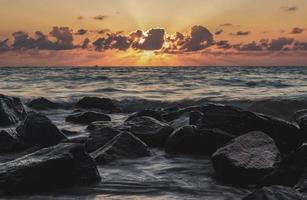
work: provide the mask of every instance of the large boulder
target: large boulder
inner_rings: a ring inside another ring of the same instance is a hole
[[[110,111],[114,110],[117,110],[117,108],[116,106],[112,100],[107,98],[89,97],[84,97],[76,103],[76,107],[87,109],[97,109]]]
[[[80,124],[89,124],[96,121],[111,121],[111,118],[107,115],[103,113],[95,112],[82,112],[84,113],[79,113],[67,116],[66,121],[69,122]]]
[[[61,140],[66,138],[56,126],[45,116],[37,113],[32,112],[31,111],[26,118],[16,129],[20,137],[26,144],[31,145],[51,146],[52,145],[58,144]]]
[[[304,142],[306,142],[307,140],[307,109],[303,109],[305,110],[300,110],[295,113],[293,118],[294,118],[295,122],[296,121],[300,128],[301,132],[301,134],[302,134],[304,138]]]
[[[6,126],[15,124],[24,119],[26,115],[26,112],[19,98],[11,97],[0,94],[0,126]]]
[[[11,129],[6,129],[8,130],[0,130],[0,153],[4,153],[15,152],[22,150],[26,148],[26,146],[22,140],[19,137],[16,131]]]
[[[117,130],[113,128],[109,127],[105,127],[97,130],[94,130],[90,131],[90,134],[85,144],[86,150],[87,152],[91,152],[95,151],[106,144],[107,143],[113,138],[119,134],[121,133]]]
[[[162,116],[161,118],[162,113],[161,111],[149,109],[144,109],[146,110],[143,110],[139,112],[134,113],[128,117],[127,121],[128,121],[136,117],[140,117],[144,116],[151,117],[157,120],[162,121]]]
[[[295,185],[299,180],[307,167],[307,144],[303,144],[300,148],[283,159],[274,170],[274,171],[260,180],[258,184],[260,186],[278,185],[291,186],[291,187]]]
[[[61,108],[61,105],[57,103],[55,103],[45,98],[41,97],[42,98],[38,98],[31,101],[26,105],[29,105],[27,106],[36,110],[46,110],[57,109]]]
[[[12,161],[0,164],[0,189],[1,193],[14,195],[19,194],[53,190],[57,188],[61,188],[78,184],[87,184],[94,183],[100,180],[100,176],[95,164],[91,157],[84,151],[84,147],[82,145],[74,144],[66,144],[62,143],[55,146],[45,148]]]
[[[243,198],[243,200],[301,200],[305,199],[304,196],[297,191],[292,188],[288,187],[280,186],[277,185],[269,187],[264,187],[258,190],[257,190]]]
[[[165,148],[166,152],[170,153],[179,154],[187,153],[192,154],[206,155],[210,155],[216,151],[219,148],[223,146],[232,139],[235,137],[230,135],[225,132],[218,129],[198,129],[194,126],[185,126],[178,129],[173,132],[169,137],[166,143]]]
[[[205,105],[201,109],[202,113],[203,111],[204,116],[200,123],[199,122],[199,127],[212,128],[218,128],[227,132],[234,135],[241,135],[251,131],[261,131],[273,138],[276,144],[281,152],[287,154],[301,146],[303,139],[302,135],[298,127],[293,124],[286,121],[268,116],[255,113],[243,110],[235,107],[213,104]]]
[[[91,155],[95,160],[96,162],[100,164],[104,164],[115,160],[122,159],[130,159],[148,156],[150,155],[150,153],[146,144],[141,141],[141,140],[130,133],[128,132],[123,132],[121,133],[115,137],[105,145],[91,154]]]
[[[167,124],[150,117],[142,116],[144,117],[136,117],[130,120],[125,122],[125,126],[128,127],[128,131],[129,131],[138,137],[149,146],[152,147],[163,147],[168,137],[172,132],[173,130],[174,129]]]
[[[217,174],[221,179],[234,184],[242,185],[255,184],[259,179],[268,174],[273,170],[275,166],[280,160],[280,153],[278,149],[275,144],[274,140],[267,135],[261,132],[250,132],[234,139],[225,146],[217,150],[212,156],[212,160],[213,166]]]

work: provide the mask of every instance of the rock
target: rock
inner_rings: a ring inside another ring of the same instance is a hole
[[[46,191],[51,191],[55,189],[78,184],[87,184],[94,183],[100,180],[100,176],[94,162],[90,156],[84,151],[84,147],[82,145],[74,144],[66,144],[62,143],[51,147],[42,149],[33,153],[9,162],[0,164],[0,191],[5,194],[17,195],[18,194]]]
[[[167,124],[159,121],[153,118],[143,116],[145,117],[138,117],[134,118],[129,121],[128,120],[125,124],[128,128],[129,131],[139,138],[149,146],[152,147],[163,147],[169,135],[172,133],[173,129]]]
[[[260,188],[262,189],[257,190],[243,198],[243,200],[301,200],[305,199],[302,194],[292,188],[288,187],[280,186],[275,185],[277,186],[266,187]]]
[[[120,133],[119,131],[110,127],[107,127],[92,131],[85,144],[86,151],[89,152],[93,152],[103,146]]]
[[[170,153],[179,154],[190,153],[188,154],[210,155],[213,153],[219,148],[223,146],[235,137],[228,134],[223,131],[216,129],[204,129],[200,130],[193,126],[185,126],[174,131],[169,137],[166,143],[165,148],[166,152]]]
[[[108,128],[112,128],[116,129],[119,128],[118,124],[114,122],[110,121],[95,121],[97,122],[93,122],[85,129],[90,132],[94,131],[98,131],[102,129]]]
[[[0,126],[6,126],[15,124],[24,119],[26,115],[26,112],[19,98],[11,97],[0,94]]]
[[[61,129],[61,132],[67,136],[74,136],[79,135],[82,133],[75,131],[65,129]]]
[[[116,110],[117,108],[113,101],[112,100],[107,98],[89,97],[84,97],[76,103],[76,107],[87,109],[93,109],[110,110]]]
[[[220,105],[212,104],[207,105],[200,108],[204,115],[202,120],[198,126],[206,128],[218,128],[227,132],[233,135],[241,135],[251,131],[261,131],[273,138],[280,151],[285,154],[287,154],[301,146],[303,139],[298,127],[286,121],[279,119],[243,110],[235,107],[229,106]]]
[[[200,111],[196,110],[194,111],[189,111],[182,114],[177,118],[172,121],[168,122],[172,128],[177,129],[185,126],[192,125],[197,125],[202,118],[203,118],[203,114]]]
[[[111,118],[107,115],[102,113],[96,112],[85,112],[83,113],[79,113],[71,115],[69,115],[66,119],[67,122],[70,122],[80,124],[90,124],[91,122],[100,121],[111,121]]]
[[[102,164],[110,162],[115,160],[122,159],[130,159],[148,156],[150,155],[150,153],[146,144],[144,143],[139,139],[130,133],[128,132],[123,132],[121,133],[115,137],[105,145],[91,154],[91,155],[95,160],[97,163]]]
[[[217,174],[221,179],[234,184],[241,185],[255,184],[259,179],[273,171],[274,167],[280,160],[280,153],[278,149],[275,144],[274,140],[267,135],[261,132],[250,132],[234,139],[225,146],[217,150],[212,156],[212,160],[213,166]]]
[[[306,167],[305,171],[302,176],[297,183],[294,188],[303,193],[306,195],[307,193],[307,169]]]
[[[52,122],[45,116],[37,113],[32,112],[31,111],[26,118],[16,129],[20,137],[26,144],[33,145],[49,146],[53,145],[58,144],[61,140],[66,138]]]
[[[301,134],[302,134],[304,138],[304,142],[307,142],[307,111],[305,108],[304,110],[300,110],[295,113],[293,118],[294,118],[295,122],[296,121],[300,128],[301,132]]]
[[[128,116],[130,117],[126,120],[129,121],[136,117],[140,117],[144,116],[151,117],[157,120],[162,121],[161,112],[156,110],[146,109],[145,110],[135,113],[130,116]]]
[[[293,186],[297,183],[307,167],[307,144],[304,144],[297,150],[288,156],[284,158],[281,162],[275,169],[273,172],[263,178],[258,182],[258,186],[280,185],[289,186]]]
[[[16,131],[9,129],[7,130],[1,130],[0,133],[0,153],[15,152],[22,150],[26,148],[26,145],[21,141],[16,132]]]
[[[52,102],[49,100],[45,98],[41,97],[42,98],[35,99],[28,103],[28,107],[38,110],[46,110],[57,109],[61,108],[61,105],[56,103]]]

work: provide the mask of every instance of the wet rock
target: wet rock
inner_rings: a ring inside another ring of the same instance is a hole
[[[213,166],[217,174],[221,179],[234,184],[241,185],[255,184],[259,179],[273,171],[274,167],[280,160],[280,153],[278,149],[275,144],[274,140],[267,135],[261,132],[251,132],[236,138],[231,141],[225,146],[217,150],[212,156],[212,160]]]
[[[87,109],[93,109],[110,110],[116,110],[117,108],[113,101],[112,100],[107,98],[89,97],[84,97],[76,103],[76,107]]]
[[[125,123],[125,126],[127,126],[129,131],[135,135],[139,138],[149,146],[154,147],[163,147],[168,137],[172,132],[173,130],[174,129],[167,124],[159,121],[153,118],[143,116],[145,117],[137,117],[130,120]]]
[[[52,145],[58,144],[61,140],[66,138],[54,124],[45,116],[37,113],[32,112],[31,111],[26,118],[16,129],[20,137],[26,144],[31,145],[51,146]]]
[[[259,186],[280,185],[289,186],[293,186],[297,183],[307,167],[307,144],[304,144],[297,150],[288,156],[284,158],[274,171],[260,180],[258,184]]]
[[[306,195],[307,195],[307,169],[306,167],[305,171],[302,176],[297,183],[294,188],[303,193]]]
[[[262,189],[257,190],[243,198],[243,200],[301,200],[305,199],[302,194],[292,188],[288,187],[280,186],[275,185],[277,186],[266,187],[260,188]]]
[[[94,183],[100,180],[100,176],[94,162],[90,156],[84,151],[84,147],[82,145],[74,144],[66,144],[62,143],[51,147],[42,149],[33,153],[9,162],[0,164],[0,191],[5,194],[9,194],[13,195],[27,193],[46,191],[50,191],[57,188],[61,188],[78,184],[87,184]]]
[[[35,99],[28,103],[28,107],[32,108],[36,110],[46,110],[57,109],[61,108],[61,105],[57,103],[55,103],[45,98],[41,97],[42,98]]]
[[[115,128],[115,129],[119,127],[117,123],[110,121],[95,121],[97,122],[92,122],[91,124],[87,126],[86,130],[90,132],[94,131],[98,131],[105,128]]]
[[[178,154],[182,154],[186,153],[190,154],[209,155],[213,153],[219,148],[223,146],[235,137],[230,135],[223,131],[216,129],[204,129],[200,130],[193,126],[185,126],[174,131],[169,137],[166,143],[165,148],[166,152],[171,153]]]
[[[306,142],[307,140],[307,109],[303,109],[305,110],[300,110],[295,113],[293,118],[294,118],[295,122],[296,121],[300,128],[302,134],[304,138],[304,142]]]
[[[128,132],[123,132],[121,133],[115,137],[105,145],[91,154],[91,155],[95,160],[96,162],[101,164],[110,162],[115,160],[122,159],[130,159],[148,156],[150,155],[150,153],[146,144],[141,141],[141,140],[130,133]]]
[[[79,113],[71,115],[69,115],[66,119],[67,122],[70,122],[80,124],[90,124],[91,122],[100,121],[111,121],[111,118],[107,115],[102,113],[96,112],[85,112],[83,113]]]
[[[6,126],[15,124],[24,119],[26,115],[26,112],[19,98],[11,97],[0,94],[0,126]]]
[[[94,131],[90,131],[91,133],[87,140],[85,144],[86,151],[89,152],[93,152],[103,146],[120,133],[119,131],[110,127],[106,127]]]
[[[20,139],[18,136],[17,132],[13,130],[9,129],[7,130],[1,130],[0,133],[0,153],[9,152],[16,152],[22,150],[26,148],[26,145]]]
[[[232,106],[228,106],[212,104],[207,105],[201,108],[202,113],[203,111],[204,116],[201,122],[198,126],[208,128],[218,128],[227,132],[234,135],[241,135],[251,131],[261,131],[273,138],[276,144],[281,152],[287,154],[301,146],[303,139],[298,127],[286,121],[279,119],[243,110]]]
[[[140,117],[144,116],[151,117],[157,120],[162,121],[161,113],[162,115],[161,111],[153,110],[149,109],[145,109],[145,110],[135,113],[130,116],[129,117],[127,120],[128,121],[132,120],[133,118]]]

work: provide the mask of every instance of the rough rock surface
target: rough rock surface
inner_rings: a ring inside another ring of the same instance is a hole
[[[96,121],[111,121],[111,118],[107,115],[102,113],[96,112],[85,112],[83,113],[79,113],[67,116],[66,121],[69,122],[81,124],[89,124]]]
[[[26,112],[19,98],[11,97],[0,94],[0,126],[6,126],[15,124],[24,119],[26,115]]]
[[[217,174],[221,179],[235,184],[242,185],[255,184],[259,179],[268,174],[273,170],[275,166],[280,160],[280,153],[274,142],[272,138],[265,134],[261,132],[251,132],[234,139],[225,146],[217,150],[212,156],[212,160],[213,166]]]
[[[7,130],[0,130],[0,153],[12,152],[16,152],[25,149],[26,145],[24,143],[18,136],[17,132],[13,130],[9,129]]]
[[[84,97],[76,103],[76,107],[87,109],[93,109],[110,110],[116,110],[117,108],[113,101],[112,100],[107,98],[89,97]]]
[[[61,105],[53,102],[45,98],[41,97],[42,98],[35,99],[31,101],[28,103],[28,107],[38,110],[46,110],[57,109],[61,108]]]

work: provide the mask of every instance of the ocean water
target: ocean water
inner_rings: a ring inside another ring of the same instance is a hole
[[[300,109],[307,108],[307,68],[301,67],[189,67],[175,68],[167,67],[145,68],[138,67],[130,68],[36,68],[18,68],[9,67],[0,69],[0,93],[20,97],[25,103],[36,97],[45,97],[57,102],[69,105],[73,103],[78,99],[85,96],[91,96],[106,97],[114,99],[124,112],[111,115],[112,121],[120,123],[131,113],[146,108],[151,108],[173,106],[187,106],[210,102],[227,103],[251,110],[291,120],[294,112]],[[219,199],[223,200],[240,199],[251,191],[244,188],[237,188],[223,184],[215,179],[214,174],[209,157],[197,157],[189,155],[175,156],[166,154],[163,150],[151,149],[153,156],[132,160],[120,160],[107,165],[98,167],[103,180],[98,184],[85,187],[75,187],[53,192],[20,197],[34,199],[169,199]],[[76,125],[65,122],[65,117],[74,110],[68,108],[44,112],[58,127],[80,132],[80,134],[71,137],[76,137],[88,135],[84,126]]]

